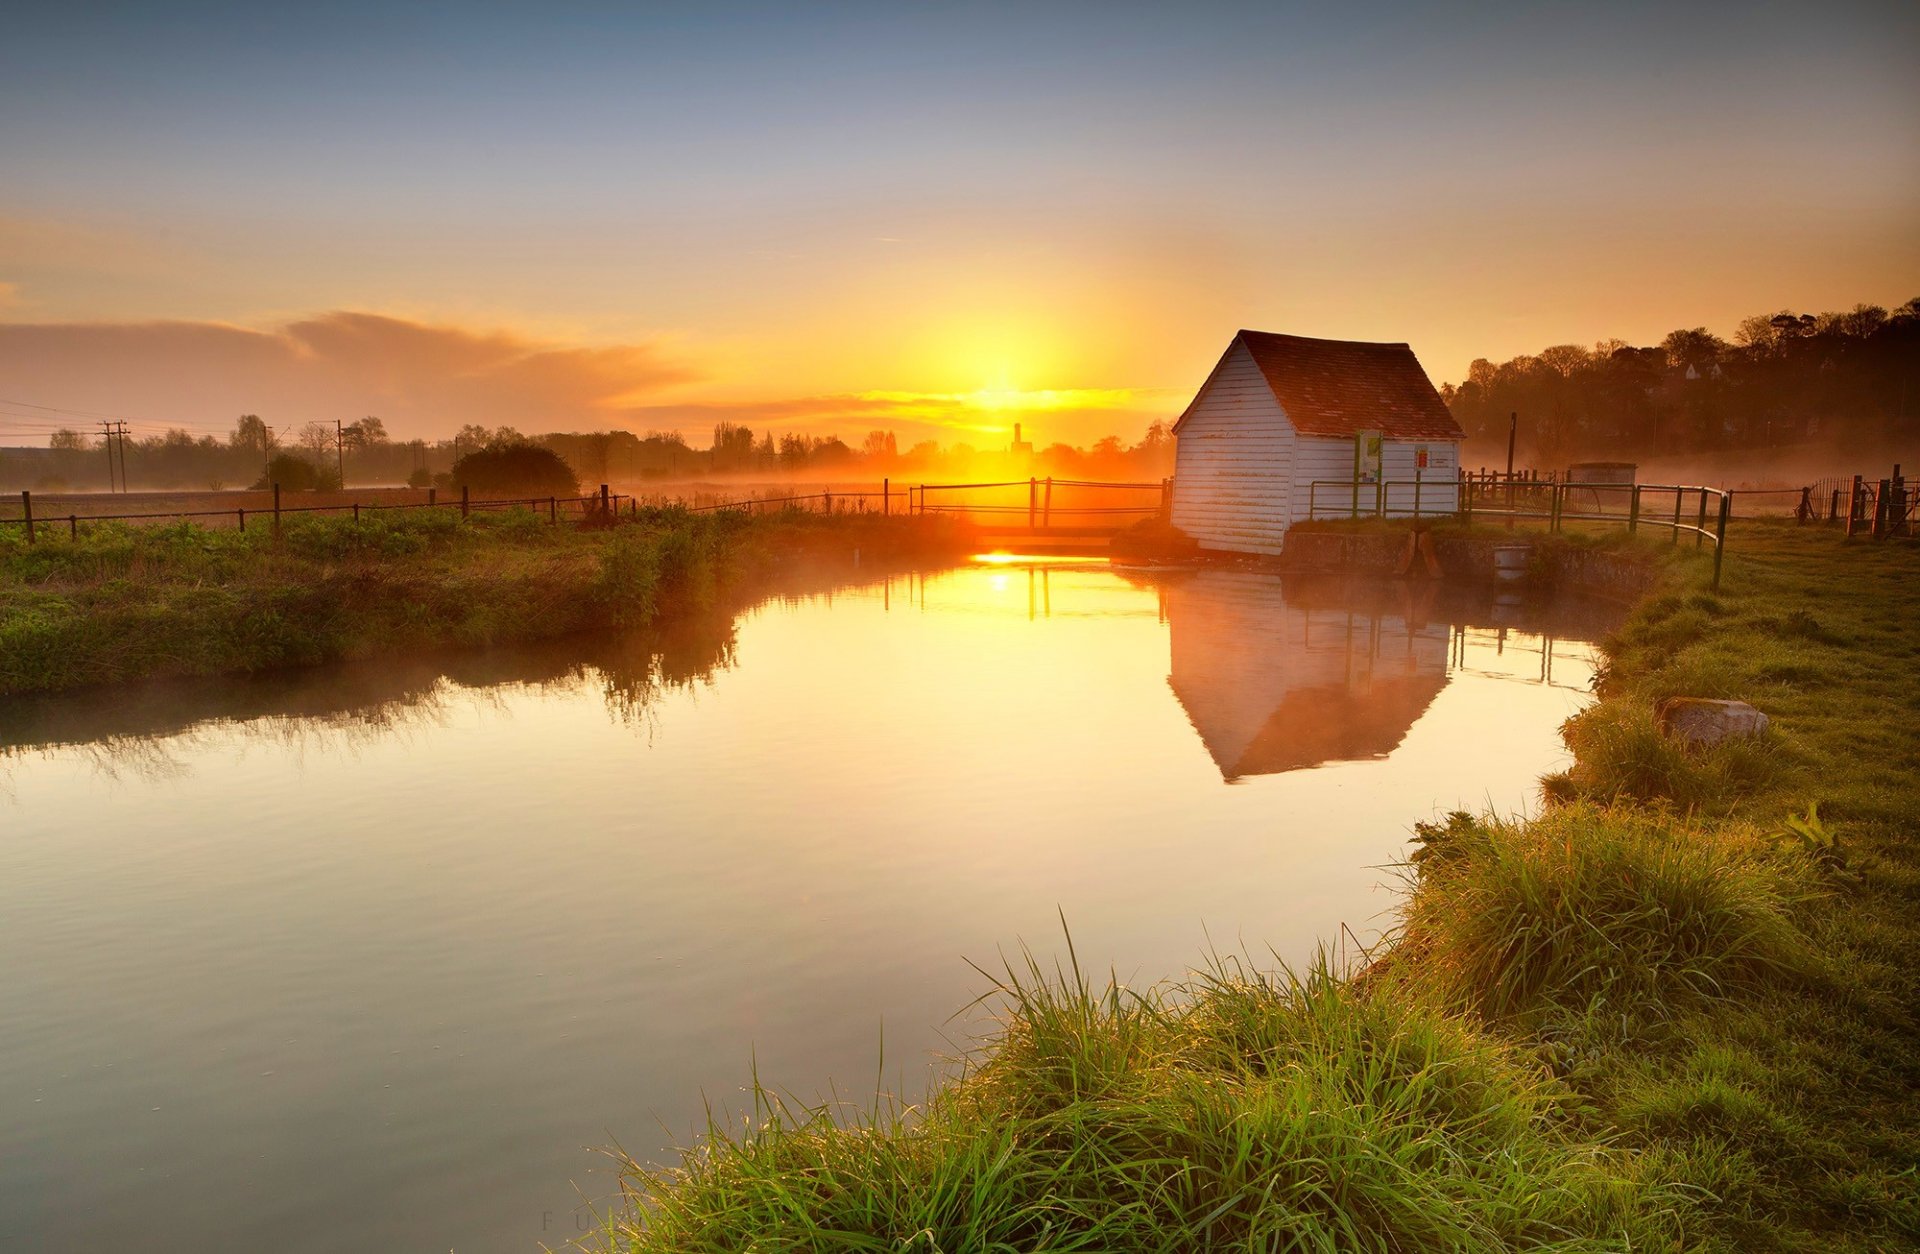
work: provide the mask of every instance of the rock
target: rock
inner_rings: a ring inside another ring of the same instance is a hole
[[[1714,745],[1730,738],[1759,736],[1767,730],[1770,721],[1763,712],[1743,701],[1674,697],[1660,702],[1655,711],[1656,724],[1663,733],[1681,740],[1691,746]]]

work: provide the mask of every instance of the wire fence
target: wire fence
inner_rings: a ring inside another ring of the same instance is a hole
[[[1470,524],[1477,521],[1544,522],[1550,534],[1560,532],[1568,523],[1622,526],[1629,532],[1666,530],[1676,544],[1685,535],[1693,536],[1696,547],[1713,542],[1713,588],[1718,589],[1734,495],[1728,490],[1696,485],[1646,485],[1630,483],[1591,483],[1551,477],[1525,480],[1462,475],[1456,480],[1322,480],[1309,483],[1308,518],[1397,518],[1413,520],[1455,518]],[[1322,488],[1332,500],[1322,503]]]
[[[609,522],[639,509],[635,497],[610,492],[604,484],[598,493],[575,496],[517,497],[513,498],[475,497],[465,488],[457,498],[440,499],[436,489],[428,489],[425,501],[356,501],[293,505],[285,504],[278,484],[271,487],[270,504],[211,509],[182,508],[110,513],[49,512],[36,509],[31,491],[20,492],[20,516],[0,517],[0,526],[22,527],[27,543],[36,543],[44,533],[65,531],[70,539],[78,539],[84,527],[105,523],[193,520],[205,525],[219,525],[231,521],[238,531],[246,532],[250,520],[257,525],[265,523],[278,535],[284,517],[291,515],[342,514],[359,521],[363,514],[410,510],[457,511],[463,519],[477,512],[499,512],[522,509],[545,514],[550,524],[558,525],[563,514],[587,523]]]

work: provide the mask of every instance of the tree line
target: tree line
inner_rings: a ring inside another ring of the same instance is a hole
[[[622,430],[526,434],[511,426],[463,425],[449,440],[394,440],[378,416],[338,425],[314,422],[279,433],[258,414],[241,415],[226,438],[175,429],[118,442],[110,449],[104,436],[75,429],[56,431],[45,449],[0,449],[0,489],[98,490],[118,481],[124,463],[126,480],[137,487],[180,490],[262,487],[275,482],[291,490],[336,488],[342,483],[366,485],[452,486],[454,466],[465,456],[480,451],[533,446],[557,454],[580,482],[590,484],[723,475],[804,475],[821,479],[969,475],[984,469],[1011,475],[1156,478],[1171,473],[1173,441],[1166,422],[1154,422],[1135,445],[1110,435],[1085,448],[1060,443],[1032,452],[923,441],[902,450],[893,431],[873,430],[854,446],[837,437],[763,431],[724,421],[714,425],[710,447],[696,450],[678,431],[638,433]]]
[[[1892,310],[1863,303],[1846,312],[1810,313],[1787,311],[1744,318],[1731,343],[1701,327],[1675,330],[1650,347],[1610,338],[1591,347],[1560,344],[1498,364],[1475,359],[1464,384],[1442,386],[1441,394],[1468,435],[1469,447],[1494,458],[1504,453],[1510,415],[1517,414],[1523,458],[1549,466],[1584,457],[1666,455],[1734,449],[1782,449],[1814,440],[1881,448],[1920,436],[1920,297]]]

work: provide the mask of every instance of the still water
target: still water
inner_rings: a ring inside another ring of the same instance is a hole
[[[706,1102],[735,1109],[748,1074],[800,1096],[922,1088],[933,1056],[965,1045],[969,1026],[950,1017],[983,989],[977,972],[1022,942],[1051,962],[1064,913],[1083,964],[1140,984],[1180,975],[1211,947],[1299,961],[1347,927],[1364,939],[1391,923],[1393,871],[1414,821],[1454,808],[1523,810],[1564,757],[1555,729],[1585,702],[1603,609],[1493,605],[1486,595],[1211,571],[1147,582],[1092,563],[1002,561],[876,580],[677,626],[670,634],[0,707],[0,1242],[10,1249],[529,1251],[577,1238],[617,1190],[607,1145],[655,1158],[693,1134]]]

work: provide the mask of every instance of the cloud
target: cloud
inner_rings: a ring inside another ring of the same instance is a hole
[[[242,412],[258,412],[274,425],[377,414],[397,433],[436,436],[469,422],[542,430],[609,425],[636,401],[697,377],[688,364],[654,344],[579,346],[537,341],[509,331],[482,331],[360,312],[335,311],[264,331],[211,322],[0,324],[0,369],[12,398],[45,405],[132,415],[154,426],[175,424],[198,430],[224,430]]]

